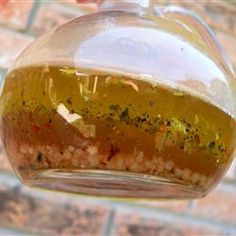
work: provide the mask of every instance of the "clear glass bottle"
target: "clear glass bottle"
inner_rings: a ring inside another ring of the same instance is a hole
[[[159,7],[149,1],[128,1],[117,4],[111,1],[106,1],[100,5],[100,11],[73,20],[36,39],[18,58],[7,74],[1,90],[1,136],[10,162],[23,183],[32,186],[92,195],[134,198],[197,198],[205,196],[221,179],[232,162],[236,139],[235,108],[235,76],[226,55],[210,30],[198,17],[183,9],[176,7]]]

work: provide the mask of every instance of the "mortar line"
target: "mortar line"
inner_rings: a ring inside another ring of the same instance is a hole
[[[0,230],[0,236],[2,235],[3,236],[10,235],[14,236],[12,235],[17,236],[39,236],[39,234],[32,232],[28,230],[19,229],[10,227],[1,227]]]
[[[128,214],[132,208],[133,211],[141,212],[141,215],[146,218],[151,218],[156,219],[156,218],[160,219],[160,217],[168,221],[177,221],[181,222],[182,221],[187,223],[188,224],[198,226],[205,226],[209,228],[216,229],[218,229],[226,231],[231,231],[236,232],[236,227],[233,223],[229,223],[221,221],[216,221],[213,219],[206,218],[195,215],[189,214],[182,212],[180,213],[158,208],[155,209],[151,208],[147,208],[144,206],[132,206],[134,205],[125,206],[125,204],[117,206],[119,205],[113,207],[117,209],[121,210],[122,208],[124,212],[128,212]]]
[[[33,24],[39,9],[41,4],[41,0],[34,0],[33,6],[28,17],[26,28],[26,30],[24,31],[28,32],[31,28]]]
[[[105,223],[104,230],[104,234],[102,235],[107,236],[111,236],[112,234],[112,233],[114,226],[114,222],[115,214],[116,214],[114,209],[113,208],[109,211],[111,212],[109,213],[107,222]]]

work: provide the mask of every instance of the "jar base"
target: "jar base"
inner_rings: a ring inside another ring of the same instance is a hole
[[[196,187],[162,177],[153,176],[144,174],[118,171],[98,170],[91,170],[85,169],[81,170],[69,169],[52,169],[48,170],[43,170],[35,171],[28,176],[28,180],[23,182],[32,187],[38,187],[46,189],[69,192],[73,193],[103,197],[128,198],[138,199],[142,198],[143,199],[191,199],[204,197],[206,194],[204,188]]]

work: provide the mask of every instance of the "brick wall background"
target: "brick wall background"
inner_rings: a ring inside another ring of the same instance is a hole
[[[181,235],[226,235],[236,235],[236,163],[235,161],[224,179],[214,192],[203,199],[191,201],[148,201],[132,202],[106,200],[89,197],[85,197],[63,193],[58,193],[33,189],[21,185],[15,176],[4,155],[2,148],[0,148],[0,235],[86,235],[90,236],[101,235],[108,236],[112,235],[123,236]],[[37,36],[57,25],[91,10],[93,5],[83,5],[79,7],[73,0],[0,0],[0,81],[4,76],[7,69],[18,53]],[[196,12],[212,27],[236,67],[236,1],[196,1],[192,0],[180,1],[163,0],[162,3],[181,5]]]

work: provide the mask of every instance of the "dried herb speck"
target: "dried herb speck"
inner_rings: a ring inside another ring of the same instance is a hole
[[[37,156],[37,159],[40,163],[42,160],[43,156],[41,152],[39,152]]]
[[[67,102],[70,106],[72,103],[72,98],[70,97],[71,98],[67,98]]]
[[[129,117],[129,111],[127,107],[126,109],[124,109],[120,115],[120,120],[123,121],[127,121]]]
[[[120,110],[120,106],[117,104],[115,105],[111,105],[109,106],[110,110],[115,111],[113,112],[118,112]]]

